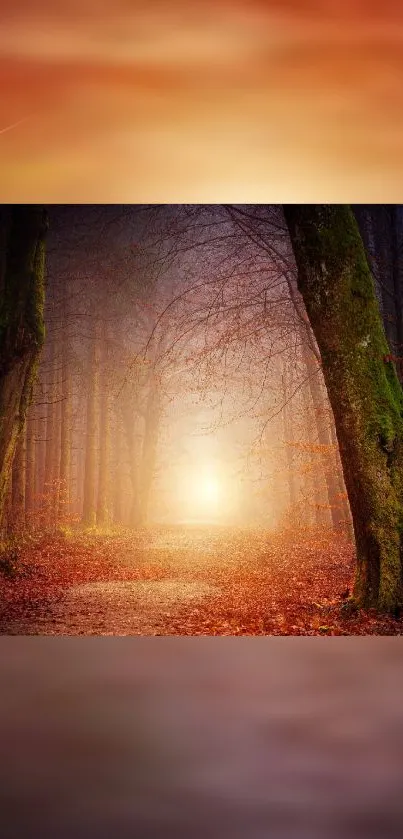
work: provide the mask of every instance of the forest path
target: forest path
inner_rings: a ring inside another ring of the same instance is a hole
[[[0,630],[1,634],[180,635],[349,634],[375,632],[399,633],[403,627],[398,621],[381,623],[374,616],[347,615],[342,597],[352,582],[354,558],[352,545],[327,533],[309,533],[278,534],[264,530],[202,525],[183,525],[151,528],[136,532],[100,534],[96,532],[78,532],[46,537],[28,544],[21,552],[17,574],[0,577]]]
[[[345,597],[352,584],[354,569],[354,550],[352,544],[327,532],[276,533],[265,530],[207,525],[179,525],[120,532],[79,531],[47,536],[27,543],[21,550],[14,574],[0,574],[0,634],[88,635],[232,635],[403,634],[403,620],[380,618],[371,613],[357,614],[346,609]]]

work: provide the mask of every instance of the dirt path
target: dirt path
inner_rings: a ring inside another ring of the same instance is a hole
[[[264,531],[229,528],[185,526],[144,530],[139,533],[105,535],[82,533],[48,537],[28,545],[21,551],[14,574],[1,576],[0,632],[4,634],[131,635],[221,635],[402,634],[402,621],[381,620],[370,614],[358,615],[346,608],[346,595],[353,577],[353,547],[346,542],[323,534],[295,534],[288,538]]]

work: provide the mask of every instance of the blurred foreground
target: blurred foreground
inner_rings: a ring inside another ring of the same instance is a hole
[[[112,834],[122,839],[206,839],[262,839],[271,836],[281,839],[395,839],[402,835],[403,731],[402,691],[403,687],[402,649],[391,639],[341,639],[334,641],[311,639],[199,639],[142,639],[121,641],[85,639],[14,639],[0,639],[0,736],[1,740],[0,785],[3,839],[22,839],[39,836],[43,839],[108,839]]]
[[[402,188],[402,29],[401,5],[391,2],[284,2],[174,2],[169,4],[121,3],[66,2],[59,8],[45,0],[19,0],[4,11],[0,41],[0,81],[3,91],[0,107],[0,194],[2,202],[160,202],[341,201],[352,195],[356,202],[400,201]]]

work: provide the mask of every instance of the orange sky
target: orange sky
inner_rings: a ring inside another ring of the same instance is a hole
[[[403,14],[397,2],[261,2],[152,3],[70,0],[55,10],[50,2],[18,0],[5,12],[0,34],[0,83],[3,93],[0,102],[0,189],[2,201],[265,201],[310,200],[401,201],[403,189]]]

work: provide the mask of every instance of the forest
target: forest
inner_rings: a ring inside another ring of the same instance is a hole
[[[403,625],[403,452],[403,207],[392,205],[247,205],[3,205],[0,211],[0,633],[9,634],[172,635],[310,635],[401,634]]]

